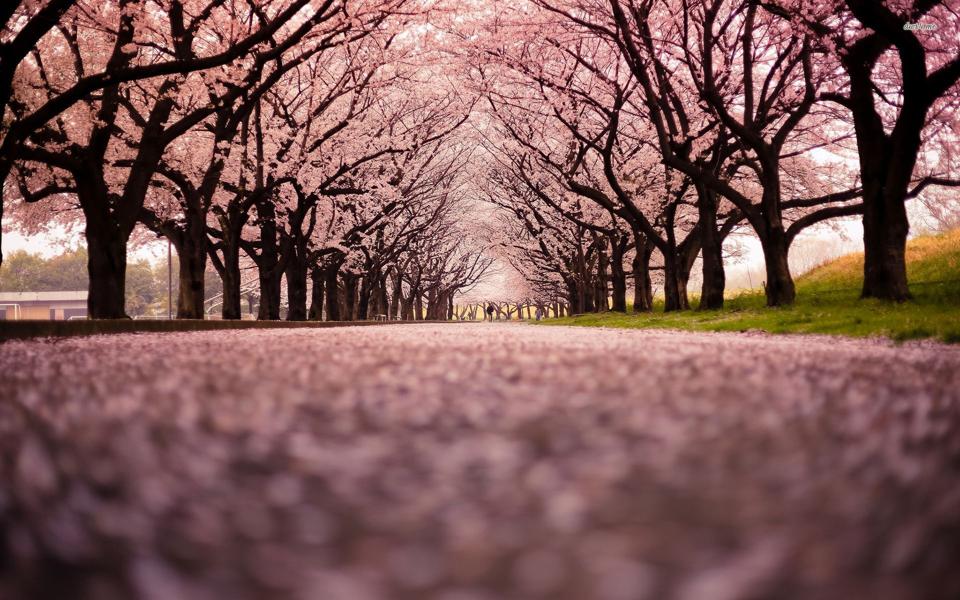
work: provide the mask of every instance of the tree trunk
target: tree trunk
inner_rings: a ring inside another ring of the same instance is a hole
[[[387,280],[385,276],[380,279],[377,291],[379,310],[378,314],[382,314],[390,318],[390,310],[391,302],[387,290]]]
[[[324,280],[322,270],[314,267],[311,271],[311,280],[312,284],[311,295],[311,302],[308,317],[310,321],[322,321],[323,311],[324,287]]]
[[[688,285],[690,274],[699,252],[699,237],[692,233],[684,242],[678,252],[677,279],[678,296],[681,310],[689,310],[690,306],[688,294]]]
[[[260,240],[261,250],[259,256],[252,250],[248,250],[248,254],[255,261],[257,266],[260,286],[260,301],[258,313],[258,320],[280,320],[281,281],[283,273],[280,267],[280,255],[277,244],[278,236],[276,221],[276,207],[270,202],[259,202],[257,206],[258,216],[260,220]]]
[[[626,273],[624,267],[624,245],[617,235],[611,238],[611,263],[612,311],[626,313]]]
[[[882,186],[867,186],[865,181],[865,196],[863,221],[864,237],[864,280],[861,297],[874,298],[901,302],[911,298],[906,271],[906,243],[909,230],[909,223],[903,198]]]
[[[287,262],[285,271],[287,287],[288,306],[287,321],[303,321],[307,319],[307,287],[308,265],[301,254],[295,253],[290,256]]]
[[[224,240],[223,251],[223,269],[221,273],[222,287],[222,306],[221,315],[224,320],[236,320],[241,318],[241,274],[239,258],[240,252],[239,245],[231,244]]]
[[[344,283],[344,319],[350,321],[356,320],[357,316],[357,298],[358,276],[352,273],[346,273],[342,276]]]
[[[431,288],[428,292],[426,298],[427,311],[426,312],[426,320],[438,320],[439,305],[441,304],[439,292],[435,288]]]
[[[870,60],[857,60],[863,56],[849,55],[844,62],[850,81],[850,106],[856,133],[861,179],[863,183],[864,279],[861,297],[898,301],[910,300],[906,268],[906,243],[909,227],[905,204],[910,183],[922,145],[922,136],[928,112],[935,101],[935,94],[931,94],[930,75],[923,72],[923,57],[911,51],[909,60],[901,65],[903,70],[912,74],[909,82],[905,79],[900,99],[901,107],[889,134],[885,131],[884,120],[875,105],[877,100],[873,77],[876,56]],[[958,77],[955,69],[951,78]]]
[[[359,301],[357,309],[357,318],[360,320],[367,320],[370,306],[371,286],[371,278],[373,274],[368,272],[362,279],[359,291]]]
[[[722,253],[722,240],[717,227],[717,197],[715,192],[700,186],[698,190],[698,206],[701,244],[702,278],[701,295],[698,310],[718,310],[724,308],[725,274]]]
[[[381,300],[379,292],[379,283],[376,278],[370,283],[369,292],[368,314],[367,314],[368,318],[375,318],[384,312],[381,306]]]
[[[598,253],[597,270],[597,277],[594,282],[593,293],[593,312],[605,312],[609,310],[608,295],[608,269],[609,261],[607,253],[604,248],[605,244],[602,244]]]
[[[125,311],[125,278],[127,251],[125,239],[111,231],[107,226],[87,217],[86,236],[88,252],[89,289],[87,302],[89,319],[118,319],[127,318]]]
[[[773,307],[793,304],[795,297],[795,287],[790,273],[788,261],[788,244],[784,229],[780,205],[780,175],[776,165],[770,165],[764,171],[762,207],[763,207],[763,221],[761,230],[757,232],[760,238],[765,260],[766,276],[765,288],[767,305]]]
[[[795,287],[789,270],[786,238],[782,226],[768,227],[765,235],[761,237],[761,243],[764,255],[766,274],[765,289],[767,306],[773,307],[793,304],[795,297]]]
[[[402,289],[402,278],[399,272],[395,271],[394,274],[394,292],[390,302],[390,307],[388,316],[392,319],[402,316],[401,309],[401,301],[403,300]]]
[[[384,280],[378,272],[371,279],[369,287],[369,297],[368,318],[376,318],[380,315],[385,315],[387,312],[387,301],[384,286]]]
[[[678,311],[683,309],[683,305],[681,297],[681,289],[679,283],[679,266],[675,248],[671,246],[664,252],[662,252],[664,265],[664,295],[665,299],[664,310],[666,312]]]
[[[645,236],[635,234],[636,252],[632,265],[634,280],[634,294],[633,313],[648,312],[652,310],[653,302],[652,283],[650,275],[649,264],[654,247]]]
[[[338,287],[338,266],[330,266],[324,272],[325,287],[326,297],[327,321],[341,321]]]
[[[218,261],[215,249],[208,246],[214,265],[217,269],[221,278],[222,286],[222,302],[221,315],[224,320],[236,320],[241,318],[241,300],[240,240],[243,227],[246,222],[246,215],[241,213],[238,206],[231,204],[228,209],[226,214],[222,213],[217,215],[222,237],[217,245],[221,255]]]
[[[205,279],[207,260],[207,241],[205,227],[205,223],[196,223],[196,219],[188,217],[187,229],[180,235],[174,236],[173,243],[176,248],[179,264],[179,290],[177,302],[177,319],[203,319],[205,315],[204,311]]]
[[[281,282],[282,274],[274,272],[272,269],[261,269],[259,273],[260,293],[260,302],[258,312],[258,320],[280,320]]]
[[[678,273],[677,282],[677,286],[679,305],[679,310],[689,310],[690,308],[687,284],[688,286],[689,275],[690,271],[682,268],[682,265]]]
[[[584,311],[581,302],[580,289],[573,278],[571,278],[564,282],[567,289],[567,296],[571,314],[580,314]]]

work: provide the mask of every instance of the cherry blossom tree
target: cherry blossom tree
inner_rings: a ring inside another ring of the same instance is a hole
[[[960,186],[960,172],[952,151],[960,140],[957,109],[960,104],[960,51],[956,40],[960,25],[960,13],[954,3],[934,0],[829,0],[815,3],[777,0],[762,3],[765,9],[823,40],[819,51],[836,73],[832,86],[821,94],[822,99],[842,106],[853,120],[857,141],[860,176],[863,184],[864,270],[863,296],[901,301],[910,297],[906,272],[905,250],[909,226],[905,203],[929,186]]]
[[[784,154],[798,153],[815,143],[803,138],[824,74],[817,69],[812,58],[810,36],[796,36],[789,23],[762,13],[754,3],[719,0],[679,3],[612,0],[606,20],[592,26],[617,42],[644,91],[648,113],[655,128],[664,162],[691,177],[696,184],[724,196],[742,213],[757,234],[763,247],[767,274],[765,287],[769,306],[792,303],[795,291],[787,260],[788,244],[798,229],[829,218],[857,213],[861,208],[855,204],[827,207],[814,217],[798,220],[792,233],[784,222],[784,210],[854,200],[860,191],[853,189],[809,198],[783,199],[781,164]],[[758,202],[730,177],[739,172],[714,173],[686,155],[686,145],[694,140],[675,127],[676,107],[692,101],[702,103],[740,151],[734,157],[760,186]],[[678,89],[674,75],[684,66],[689,74],[685,89]]]
[[[257,26],[221,45],[195,44],[196,39],[216,39],[212,25],[235,17],[221,0],[171,1],[167,6],[141,0],[125,0],[116,5],[76,0],[9,0],[0,11],[0,118],[0,182],[5,183],[26,142],[49,123],[95,93],[124,83],[178,74],[182,75],[226,65],[242,57],[266,42],[296,19],[309,4],[309,0],[266,1],[257,15]],[[14,93],[36,85],[36,73],[44,71],[44,49],[75,64],[63,73],[75,72],[75,78],[58,78],[54,86],[45,85],[45,92],[18,98]],[[144,45],[136,32],[165,30],[177,48]],[[169,27],[157,27],[158,13],[169,17]],[[3,213],[3,189],[0,189],[0,218]],[[84,35],[78,35],[77,23],[83,23]],[[316,14],[323,14],[331,7],[327,3]],[[312,21],[307,18],[301,27]],[[46,189],[56,193],[56,187]]]
[[[360,51],[374,57],[390,37],[382,29],[388,13],[380,11],[362,27],[352,30],[349,36],[332,37],[296,58],[290,58],[237,102],[219,105],[216,113],[191,135],[184,136],[158,169],[165,190],[155,206],[145,206],[139,217],[147,226],[174,241],[180,256],[181,281],[178,314],[181,318],[202,318],[204,303],[202,281],[209,249],[208,220],[226,168],[234,167],[233,177],[239,177],[238,166],[242,171],[242,153],[232,162],[229,155],[238,147],[241,130],[255,117],[255,132],[263,132],[262,120],[267,119],[269,135],[266,144],[278,154],[260,168],[270,168],[275,185],[295,184],[296,169],[286,169],[286,176],[280,176],[281,162],[303,161],[302,145],[316,123],[337,122],[355,117],[358,103],[347,98],[362,94],[382,60],[358,59]],[[226,318],[239,318],[238,277],[239,237],[230,238],[229,224],[227,242],[235,242],[222,261],[214,254],[215,266],[226,278],[229,300],[223,304]],[[307,217],[311,206],[305,197],[291,215],[300,225]],[[198,152],[198,145],[209,148],[209,156]],[[230,273],[225,274],[224,261],[230,265]],[[348,107],[344,112],[339,109],[343,103]],[[337,113],[332,119],[326,111]]]
[[[723,273],[720,243],[744,217],[730,206],[723,207],[722,226],[717,226],[718,203],[706,189],[672,168],[665,169],[643,106],[641,89],[617,49],[605,38],[549,29],[549,18],[536,41],[514,44],[512,56],[497,48],[485,52],[520,76],[497,79],[487,85],[495,114],[504,125],[506,134],[537,157],[537,165],[575,194],[580,195],[626,223],[625,230],[633,231],[636,248],[651,242],[663,257],[667,275],[666,308],[670,310],[688,308],[686,282],[698,253],[703,254],[705,271],[702,308],[722,306]],[[615,310],[624,310],[621,241],[611,240]],[[714,137],[713,142],[698,140],[704,148],[703,162],[722,164],[726,146]],[[682,116],[686,132],[699,127],[705,132],[699,138],[709,138],[710,120],[695,110]],[[489,78],[489,63],[482,74]],[[635,303],[634,307],[645,307],[648,303]],[[705,200],[697,201],[696,190]]]
[[[177,72],[137,83],[110,85],[99,96],[87,95],[70,108],[72,112],[47,124],[31,134],[18,149],[20,168],[29,172],[31,163],[42,163],[67,173],[83,211],[90,259],[89,314],[97,319],[123,317],[123,293],[127,243],[139,218],[149,187],[168,145],[210,117],[219,105],[234,103],[247,93],[268,84],[289,50],[303,58],[333,39],[348,35],[353,23],[332,0],[316,11],[276,29],[266,42],[241,62],[234,62],[209,70],[185,74]],[[270,12],[215,5],[188,20],[179,4],[173,4],[163,11],[152,10],[132,0],[117,8],[103,4],[77,15],[59,31],[63,39],[51,41],[45,57],[41,46],[33,68],[18,85],[18,91],[35,90],[31,98],[42,107],[58,97],[62,85],[82,80],[89,68],[97,68],[105,60],[104,71],[114,73],[152,60],[156,54],[195,60],[196,39],[218,38],[224,48],[243,42],[262,21],[273,21]],[[216,33],[223,18],[230,23],[251,23],[244,27],[229,27],[232,38]],[[25,198],[33,202],[64,189],[44,187]],[[200,102],[194,100],[199,93],[210,93],[212,97]],[[80,36],[80,31],[92,30],[97,33]]]

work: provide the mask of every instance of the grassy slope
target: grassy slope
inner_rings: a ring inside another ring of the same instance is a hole
[[[763,295],[754,291],[727,299],[724,310],[664,314],[660,312],[642,315],[593,314],[547,321],[546,324],[597,326],[628,328],[670,328],[713,331],[742,331],[755,329],[778,333],[824,333],[860,336],[883,335],[899,340],[933,337],[952,343],[960,343],[960,229],[940,235],[920,237],[910,241],[908,248],[908,273],[914,300],[900,305],[859,299],[863,264],[863,254],[846,255],[819,267],[797,279],[798,300],[792,308],[765,308]],[[932,284],[920,282],[948,282]]]

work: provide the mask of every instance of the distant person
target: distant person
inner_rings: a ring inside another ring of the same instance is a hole
[[[495,310],[492,304],[486,308],[486,313],[491,321],[493,320],[493,315]]]
[[[544,316],[544,312],[542,307],[538,306],[535,312],[535,317],[536,321],[540,321]]]

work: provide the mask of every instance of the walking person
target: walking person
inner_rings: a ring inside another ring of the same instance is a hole
[[[495,310],[493,305],[489,304],[486,309],[486,312],[488,316],[490,321],[494,321],[493,315]]]

